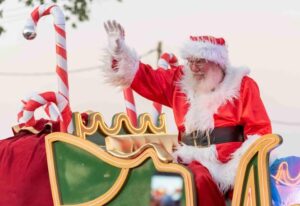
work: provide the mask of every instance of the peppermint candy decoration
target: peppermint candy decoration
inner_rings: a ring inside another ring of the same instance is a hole
[[[175,66],[178,66],[178,60],[176,56],[172,53],[163,53],[158,61],[158,68],[161,68],[166,70],[171,68]],[[157,126],[159,123],[158,118],[162,111],[162,105],[156,102],[153,102],[152,105],[153,106],[152,113],[152,117],[154,121],[156,124]]]
[[[65,18],[63,13],[57,5],[53,4],[45,4],[40,6],[39,6],[33,10],[30,17],[27,21],[24,29],[23,34],[26,39],[31,40],[36,37],[36,27],[38,22],[43,16],[52,15],[54,19],[55,38],[56,56],[56,72],[58,80],[58,92],[47,92],[41,93],[37,95],[32,96],[23,101],[23,105],[21,110],[18,115],[18,119],[19,123],[23,123],[27,126],[34,126],[35,122],[34,111],[41,106],[45,106],[45,110],[50,119],[57,121],[60,120],[61,122],[61,131],[66,132],[73,133],[72,114],[70,109],[68,76],[67,63],[66,38],[65,25]]]

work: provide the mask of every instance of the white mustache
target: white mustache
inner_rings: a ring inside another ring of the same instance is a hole
[[[205,75],[205,72],[192,72],[193,75]]]

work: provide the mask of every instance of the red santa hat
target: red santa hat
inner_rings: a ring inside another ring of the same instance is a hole
[[[217,38],[210,36],[190,36],[190,39],[185,43],[181,49],[181,54],[182,58],[186,59],[189,58],[200,58],[209,60],[218,64],[224,69],[228,66],[229,63],[227,46],[224,39],[222,38]]]

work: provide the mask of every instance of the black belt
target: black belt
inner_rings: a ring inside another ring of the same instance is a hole
[[[212,144],[217,144],[231,142],[244,142],[243,126],[230,126],[228,127],[218,127],[214,128],[211,132],[205,132],[195,131],[189,134],[183,134],[182,137],[182,142],[188,145],[191,145],[199,147],[207,147],[211,145]]]

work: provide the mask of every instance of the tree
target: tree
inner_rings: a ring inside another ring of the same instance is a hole
[[[69,0],[67,1],[62,1],[64,2],[63,7],[67,22],[68,21],[70,21],[73,28],[76,28],[77,25],[76,22],[81,22],[88,21],[89,19],[90,9],[89,7],[93,0]],[[34,7],[34,3],[38,3],[43,4],[45,0],[18,0],[21,2],[26,6],[30,7]],[[0,37],[3,32],[5,32],[5,28],[4,27],[0,25]],[[3,9],[0,9],[0,18],[3,18]],[[6,0],[0,0],[0,4],[1,4]],[[54,3],[58,2],[56,1],[58,0],[50,0]],[[116,0],[120,2],[123,0]]]

